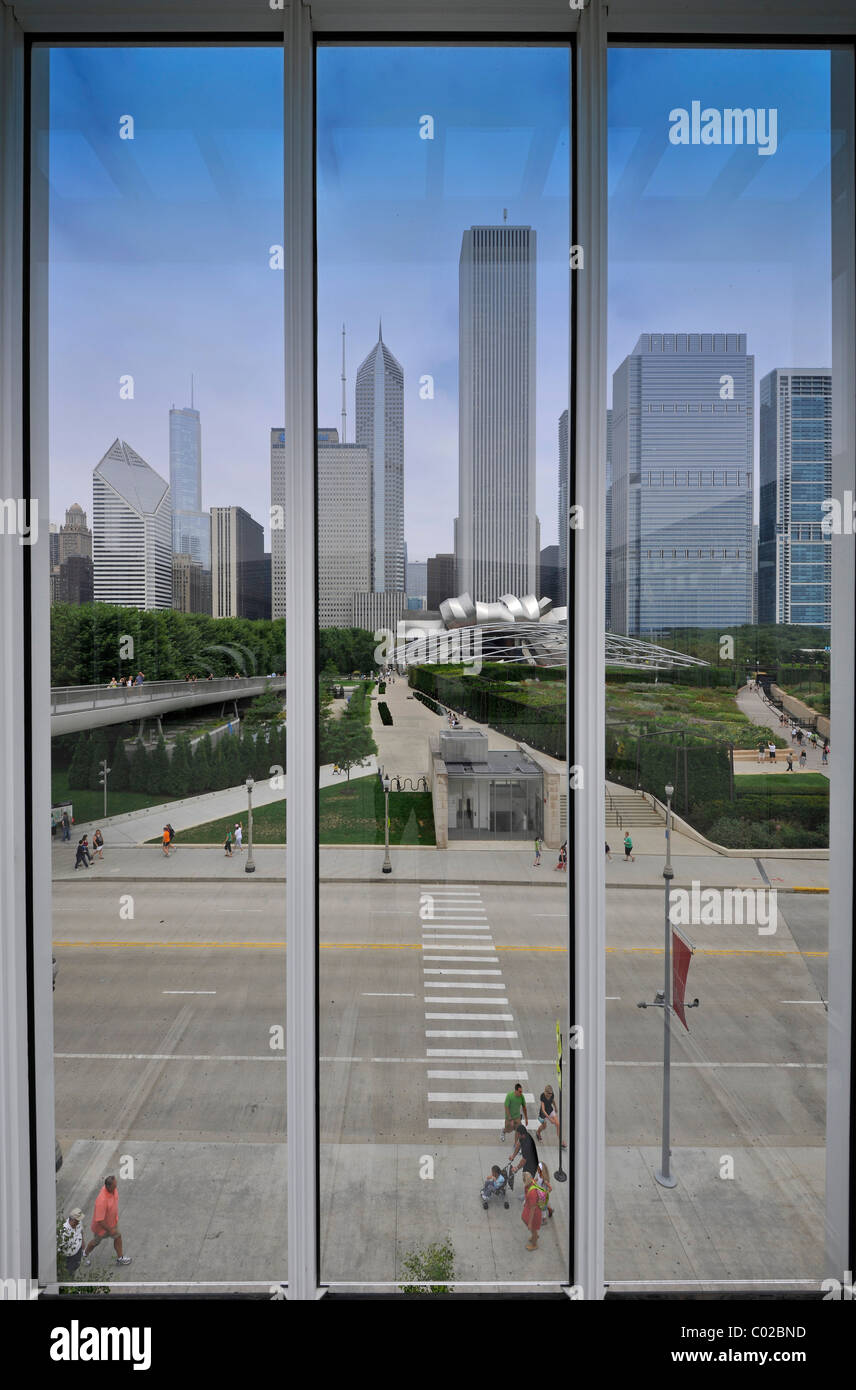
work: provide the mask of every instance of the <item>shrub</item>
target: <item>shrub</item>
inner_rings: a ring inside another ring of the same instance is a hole
[[[403,1286],[401,1292],[406,1295],[445,1294],[449,1292],[448,1281],[454,1280],[455,1275],[454,1262],[455,1258],[453,1245],[449,1237],[443,1242],[417,1248],[406,1253],[402,1260],[402,1273],[419,1284],[430,1284],[428,1288],[413,1286]],[[434,1284],[434,1280],[447,1281]]]
[[[386,726],[389,726],[393,724],[393,718],[386,702],[380,701],[377,706],[379,715],[382,723]]]

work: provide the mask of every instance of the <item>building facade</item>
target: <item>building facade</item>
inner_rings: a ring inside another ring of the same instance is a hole
[[[760,502],[758,548],[758,622],[765,623],[829,626],[831,621],[831,537],[822,533],[822,500],[831,496],[832,379],[830,369],[779,369],[770,372],[760,382]]]
[[[173,606],[176,611],[192,613],[202,613],[211,614],[211,570],[205,570],[199,561],[189,554],[174,554],[173,559]]]
[[[371,460],[368,449],[360,445],[340,444],[336,429],[319,432],[317,458],[318,552],[318,619],[320,627],[349,627],[354,625],[354,595],[371,593],[372,555]]]
[[[504,593],[526,594],[534,591],[537,566],[535,502],[536,256],[536,232],[528,226],[474,226],[463,233],[459,270],[459,512],[456,551],[459,587],[478,601],[495,601]]]
[[[370,587],[374,592],[405,592],[404,495],[404,434],[403,369],[382,340],[382,329],[379,325],[378,341],[357,371],[355,395],[356,419],[355,439],[357,445],[366,449],[370,458],[372,485],[372,577]]]
[[[745,334],[642,334],[635,347],[614,374],[611,440],[612,468],[611,542],[611,618],[614,632],[631,635],[690,626],[723,628],[752,621],[753,402],[754,360],[747,352]]]
[[[61,564],[72,555],[83,556],[91,560],[93,552],[92,547],[92,533],[87,524],[87,515],[81,506],[75,502],[66,512],[65,521],[58,531],[57,563]]]
[[[442,602],[458,593],[455,555],[451,553],[441,553],[427,559],[427,610],[437,613]]]
[[[566,408],[559,417],[558,431],[558,584],[562,597],[561,601],[564,606],[567,584],[569,513],[568,488],[569,470],[569,413]]]
[[[192,408],[172,408],[169,417],[170,484],[173,512],[173,550],[175,554],[189,554],[210,572],[211,566],[211,515],[202,509],[201,460],[201,422],[199,412]]]
[[[144,609],[166,609],[172,607],[172,525],[170,489],[168,483],[124,441],[117,438],[93,472],[93,525],[92,532],[94,601]]]
[[[269,614],[269,598],[264,588],[264,529],[242,507],[232,506],[211,508],[212,564],[212,613],[215,618],[230,617],[261,618]]]
[[[273,618],[284,618],[286,614],[286,554],[285,531],[286,469],[285,431],[281,428],[272,428],[270,432],[271,522],[271,594],[272,614]]]

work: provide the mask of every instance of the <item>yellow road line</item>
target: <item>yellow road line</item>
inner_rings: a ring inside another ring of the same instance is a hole
[[[791,891],[802,893],[812,893],[829,894],[829,888],[825,887],[794,885]]]
[[[55,940],[54,946],[63,948],[200,949],[271,949],[284,950],[287,943],[280,941],[223,942],[109,941],[73,941]],[[826,958],[829,951],[802,951],[794,949],[744,948],[696,948],[695,954],[715,956],[793,956]],[[396,943],[320,942],[320,949],[422,951],[422,945],[415,943]],[[495,950],[534,953],[568,953],[565,946],[500,946]],[[643,953],[663,955],[663,946],[606,946],[606,954],[627,953]]]

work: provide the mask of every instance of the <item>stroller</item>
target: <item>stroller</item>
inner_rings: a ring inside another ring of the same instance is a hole
[[[509,1209],[508,1195],[513,1191],[514,1183],[514,1176],[510,1163],[488,1182],[486,1182],[480,1193],[480,1198],[484,1210],[487,1211],[492,1198],[501,1198],[505,1209]]]

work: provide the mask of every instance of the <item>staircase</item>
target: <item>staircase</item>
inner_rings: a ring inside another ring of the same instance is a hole
[[[650,803],[641,792],[630,790],[621,790],[617,791],[606,788],[606,827],[613,826],[625,830],[629,828],[650,828],[663,827],[665,823],[665,816]]]

